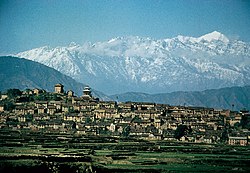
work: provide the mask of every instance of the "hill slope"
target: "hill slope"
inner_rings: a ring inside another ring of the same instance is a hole
[[[174,105],[200,106],[219,108],[231,109],[234,103],[234,109],[237,110],[244,108],[250,109],[250,86],[246,86],[244,87],[236,87],[217,89],[201,91],[191,92],[177,92],[157,94],[149,94],[133,92],[115,95],[110,96],[108,97],[102,93],[97,91],[93,91],[94,95],[102,99],[107,100],[130,101],[147,102],[164,103]],[[68,76],[64,75],[57,71],[44,65],[29,60],[12,57],[0,57],[0,91],[6,90],[10,88],[18,88],[23,90],[27,88],[41,88],[50,91],[54,91],[54,84],[59,83],[64,84],[66,90],[72,89],[78,95],[82,95],[82,90],[85,85],[77,82]]]
[[[133,91],[151,93],[162,93],[177,91],[199,91],[209,89],[216,89],[224,87],[241,86],[250,85],[250,44],[237,40],[229,40],[226,36],[221,33],[215,31],[197,38],[186,36],[179,36],[171,38],[155,40],[155,39],[130,36],[131,37],[118,37],[105,42],[98,42],[81,45],[71,44],[69,46],[52,48],[47,46],[30,50],[17,54],[17,56],[39,62],[55,69],[81,82],[85,81],[93,87],[108,94],[112,94]]]
[[[74,91],[78,96],[82,95],[82,91],[85,85],[75,81],[75,80],[70,77],[66,76],[55,70],[42,64],[28,60],[15,57],[8,56],[0,57],[0,91],[4,91],[10,88],[17,88],[23,90],[27,88],[37,88],[44,89],[48,91],[54,91],[54,85],[57,83],[61,83],[66,87],[64,87],[66,91],[70,90],[70,89]],[[95,90],[94,93],[97,97],[101,97],[102,99],[105,95]]]
[[[177,92],[157,94],[151,94],[153,95],[142,93],[127,93],[116,95],[109,96],[112,98],[119,101],[139,101],[161,103],[176,105],[197,106],[216,108],[220,108],[229,109],[239,110],[245,108],[250,109],[250,86],[243,87],[235,87],[218,89],[208,90],[197,92]],[[234,105],[234,107],[231,106]]]

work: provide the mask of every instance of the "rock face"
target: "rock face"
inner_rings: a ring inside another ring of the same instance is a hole
[[[241,86],[250,84],[250,44],[242,41],[234,40],[229,40],[226,36],[221,33],[215,31],[197,38],[185,36],[178,36],[174,38],[168,39],[155,40],[150,38],[130,37],[117,37],[106,42],[88,43],[81,46],[73,43],[65,47],[61,47],[51,48],[47,46],[19,53],[15,56],[28,59],[42,63],[72,77],[78,81],[86,83],[92,87],[109,94],[120,93],[130,91],[135,91],[153,93],[180,91],[189,91],[211,89],[234,86]]]

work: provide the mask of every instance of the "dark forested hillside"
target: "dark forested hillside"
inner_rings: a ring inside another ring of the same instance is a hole
[[[71,89],[78,95],[82,95],[82,91],[84,87],[84,84],[79,83],[70,77],[66,76],[55,70],[39,63],[28,60],[15,57],[7,56],[2,56],[0,59],[0,91],[4,91],[10,88],[15,88],[23,90],[28,88],[32,89],[33,88],[37,88],[44,89],[48,91],[53,91],[55,83],[62,83],[65,87],[66,91]],[[105,97],[102,93],[95,91],[96,96]]]

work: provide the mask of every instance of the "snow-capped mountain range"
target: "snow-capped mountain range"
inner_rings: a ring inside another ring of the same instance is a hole
[[[92,87],[108,94],[121,93],[131,91],[154,93],[178,91],[183,91],[200,90],[234,86],[241,86],[250,84],[250,44],[239,40],[231,40],[221,33],[215,31],[197,38],[185,36],[179,36],[168,39],[161,39],[157,40],[149,38],[143,38],[135,36],[125,37],[117,37],[106,42],[88,43],[81,45],[72,43],[68,46],[52,48],[47,46],[34,49],[19,53],[16,56],[39,62],[55,69],[81,82],[89,84]]]

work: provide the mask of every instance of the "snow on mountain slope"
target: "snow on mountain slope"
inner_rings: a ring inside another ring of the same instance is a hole
[[[51,67],[81,82],[87,83],[93,87],[109,94],[118,93],[129,91],[136,91],[153,93],[166,92],[181,90],[187,91],[192,90],[200,90],[238,85],[243,85],[250,84],[250,45],[244,42],[235,40],[230,40],[224,35],[216,31],[197,38],[185,36],[178,36],[174,38],[157,40],[149,38],[143,38],[131,36],[129,37],[120,37],[114,38],[106,42],[88,43],[81,46],[73,43],[68,46],[52,48],[46,46],[19,53],[16,56],[36,61]]]
[[[229,39],[224,35],[216,31],[214,31],[214,32],[206,34],[206,35],[199,37],[197,41],[205,40],[209,42],[213,41],[214,39],[215,41],[218,40],[222,41],[222,42],[227,44],[229,41]]]

